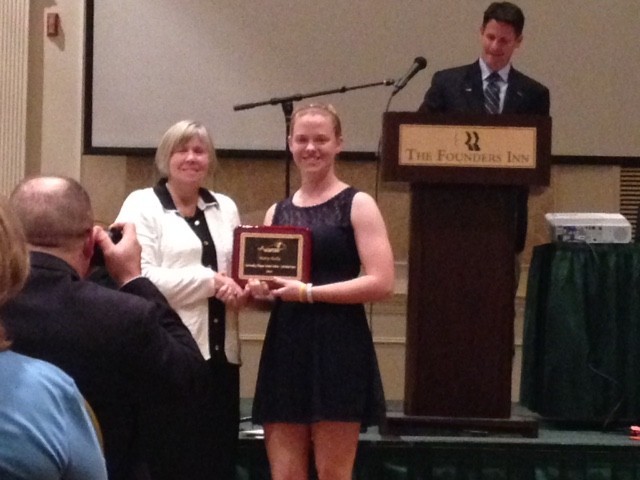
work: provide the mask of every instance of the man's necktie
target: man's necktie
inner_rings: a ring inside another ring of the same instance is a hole
[[[485,101],[485,108],[488,113],[492,114],[496,114],[500,113],[500,88],[498,84],[500,77],[497,72],[494,72],[489,75],[488,80],[487,86],[484,91]]]

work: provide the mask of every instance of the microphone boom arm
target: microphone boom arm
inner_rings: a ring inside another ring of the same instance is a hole
[[[268,100],[251,103],[240,104],[233,107],[234,111],[244,110],[266,105],[274,105],[283,104],[289,102],[299,101],[303,99],[327,95],[335,93],[344,93],[353,90],[378,86],[387,86],[392,85],[396,82],[393,80],[387,79],[380,82],[371,83],[347,87],[346,85],[339,88],[303,94],[296,94],[284,97],[276,97]]]

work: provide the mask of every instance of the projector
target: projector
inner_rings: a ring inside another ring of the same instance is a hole
[[[632,228],[629,222],[623,215],[616,213],[546,213],[545,218],[548,225],[552,241],[561,242],[602,243],[628,243],[632,241]]]

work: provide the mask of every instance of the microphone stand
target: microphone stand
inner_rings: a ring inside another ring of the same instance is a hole
[[[287,137],[289,133],[293,108],[293,102],[308,98],[338,93],[344,93],[348,91],[378,86],[387,86],[395,84],[395,80],[386,79],[380,82],[351,86],[350,87],[344,86],[334,89],[320,91],[304,94],[296,94],[284,97],[277,97],[264,101],[235,105],[232,110],[237,111],[250,109],[267,105],[281,105],[285,119],[285,153],[286,157],[285,168],[285,198],[288,198],[290,194],[290,176],[291,152],[288,144]]]

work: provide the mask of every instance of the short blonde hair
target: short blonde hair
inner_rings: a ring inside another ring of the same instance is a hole
[[[0,197],[0,307],[16,295],[23,287],[29,272],[29,259],[27,247],[23,231],[20,223],[10,208],[8,203],[4,197]],[[0,322],[0,351],[7,349],[10,344],[2,324]]]
[[[164,176],[168,176],[169,172],[169,162],[172,155],[180,148],[190,141],[192,138],[197,137],[204,143],[208,151],[209,161],[209,170],[214,171],[217,165],[217,159],[214,146],[212,139],[207,130],[201,123],[190,120],[183,120],[176,123],[167,130],[163,136],[157,148],[155,156],[155,162],[157,170]]]
[[[294,111],[291,117],[289,135],[289,137],[292,133],[294,128],[295,122],[298,118],[307,114],[317,114],[329,118],[333,125],[336,138],[342,138],[342,132],[341,121],[335,108],[330,104],[315,103],[297,107]]]

